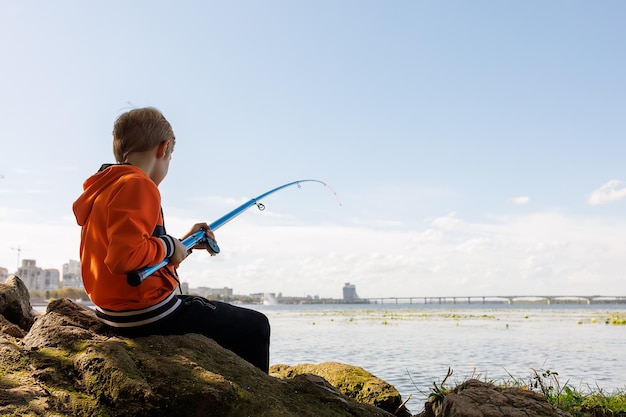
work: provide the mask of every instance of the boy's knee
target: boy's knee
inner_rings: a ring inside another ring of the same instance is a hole
[[[252,324],[262,339],[269,339],[271,330],[270,329],[270,323],[268,317],[264,314],[255,310]]]

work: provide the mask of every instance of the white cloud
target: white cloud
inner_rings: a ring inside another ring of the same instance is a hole
[[[608,182],[592,192],[588,199],[588,204],[593,205],[602,205],[612,203],[619,200],[626,198],[626,188],[623,181],[613,179]]]
[[[238,294],[257,292],[281,292],[285,295],[316,295],[339,298],[344,282],[354,283],[361,297],[404,296],[534,295],[592,294],[625,295],[626,245],[626,221],[615,223],[596,218],[574,218],[558,212],[538,212],[529,215],[501,217],[484,222],[471,222],[452,213],[442,216],[421,228],[385,229],[362,222],[339,225],[286,224],[282,218],[261,220],[264,216],[243,216],[215,232],[222,252],[214,258],[203,252],[196,252],[180,266],[180,277],[192,286],[231,287]],[[13,270],[18,253],[10,248],[22,247],[21,257],[34,259],[42,268],[60,268],[61,264],[78,257],[79,229],[70,216],[49,224],[25,223],[23,214],[5,212],[0,231],[5,245],[0,252],[0,265]],[[187,216],[168,215],[168,230],[175,235],[186,231],[192,223]]]
[[[203,254],[189,258],[181,269],[181,276],[192,284],[218,287],[229,286],[242,293],[261,291],[280,292],[286,295],[318,294],[322,296],[339,297],[343,282],[356,284],[358,293],[363,297],[522,294],[526,295],[605,294],[626,293],[622,272],[626,267],[623,255],[626,245],[621,237],[626,233],[626,223],[615,224],[596,219],[583,220],[556,213],[536,213],[528,216],[509,217],[486,223],[473,223],[450,215],[439,218],[427,230],[386,230],[349,226],[307,226],[287,227],[252,224],[246,221],[234,223],[218,232],[222,253],[213,259]]]
[[[530,197],[526,196],[518,196],[510,199],[510,202],[516,205],[525,205],[529,203],[530,201]]]
[[[447,215],[442,217],[439,217],[433,220],[432,225],[438,228],[447,230],[451,230],[458,229],[462,225],[462,221],[456,217],[456,212],[452,212]]]

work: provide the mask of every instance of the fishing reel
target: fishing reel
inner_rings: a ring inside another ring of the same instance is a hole
[[[220,249],[216,241],[207,236],[204,229],[199,230],[201,231],[196,232],[183,241],[182,242],[187,249],[189,254],[192,254],[192,249],[199,245],[204,245],[208,249],[212,250],[211,257],[219,253],[220,253]]]
[[[213,256],[219,253],[220,253],[220,249],[216,241],[210,238],[206,237],[205,238],[205,239],[201,242],[207,245],[211,250],[214,253],[210,254]]]

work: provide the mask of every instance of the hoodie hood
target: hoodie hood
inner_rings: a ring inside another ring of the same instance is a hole
[[[79,226],[83,226],[87,221],[92,210],[95,201],[103,192],[116,183],[123,177],[130,174],[147,177],[144,171],[137,167],[129,164],[103,164],[100,168],[97,173],[85,180],[83,184],[83,192],[77,200],[73,204],[73,211]]]

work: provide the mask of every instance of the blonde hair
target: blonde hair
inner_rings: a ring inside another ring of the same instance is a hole
[[[120,115],[115,121],[113,129],[113,153],[118,163],[124,163],[131,152],[142,152],[150,150],[168,140],[172,141],[169,148],[173,148],[175,137],[171,125],[159,110],[153,107],[147,107],[133,109]]]

